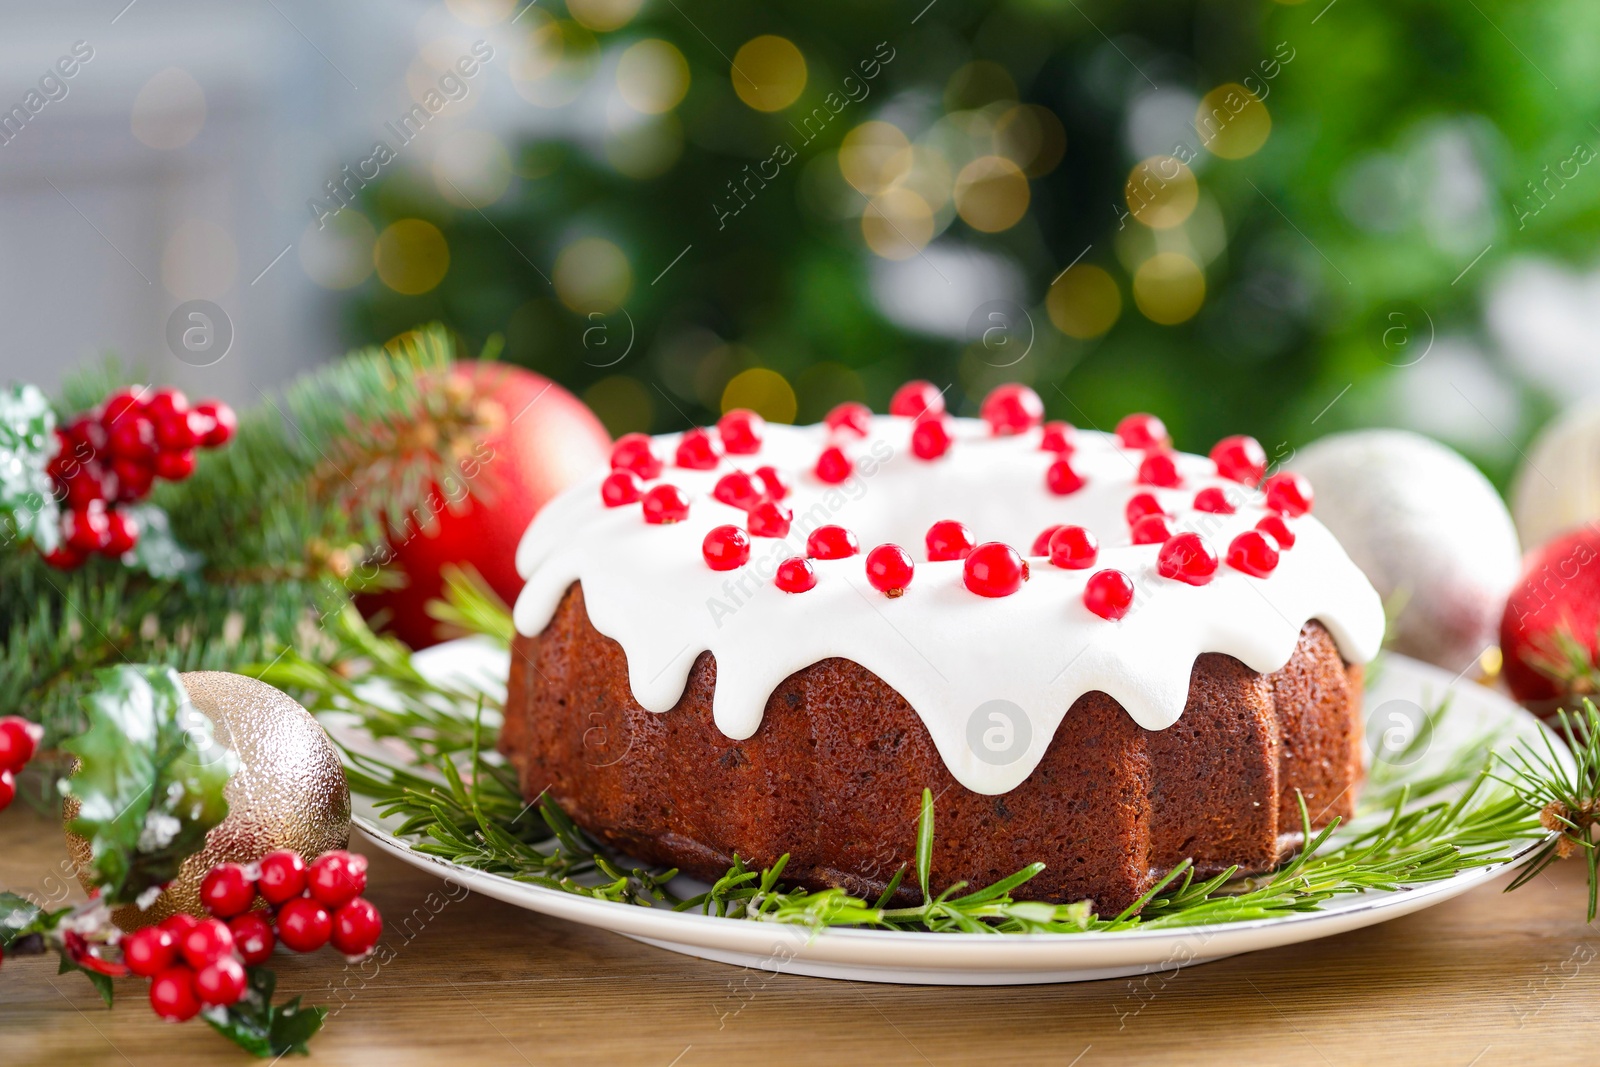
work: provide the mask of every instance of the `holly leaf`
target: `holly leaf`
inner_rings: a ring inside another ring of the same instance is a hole
[[[323,1027],[328,1009],[320,1006],[302,1007],[299,996],[277,1007],[271,1003],[275,987],[275,974],[266,967],[247,968],[248,987],[244,996],[232,1006],[209,1010],[203,1015],[211,1027],[246,1051],[259,1058],[278,1057],[292,1053],[309,1055],[308,1041]]]
[[[108,1008],[113,1005],[113,983],[111,977],[85,967],[74,961],[64,949],[58,949],[60,956],[58,975],[78,971],[86,975]]]
[[[68,829],[90,842],[89,874],[110,907],[133,903],[175,878],[184,859],[201,847],[209,830],[224,819],[229,808],[222,792],[239,764],[235,754],[214,739],[210,720],[191,705],[174,670],[156,666],[123,665],[96,672],[97,687],[83,699],[89,728],[61,746],[79,761],[75,775],[62,783],[62,791],[78,805]]]
[[[22,385],[0,390],[0,545],[32,542],[44,553],[55,549],[59,538],[59,507],[47,467],[57,446],[54,439],[55,416],[45,395],[33,385]]]
[[[27,938],[37,938],[53,929],[71,909],[63,909],[54,912],[46,911],[30,900],[14,893],[0,891],[0,948],[11,951],[15,945]]]

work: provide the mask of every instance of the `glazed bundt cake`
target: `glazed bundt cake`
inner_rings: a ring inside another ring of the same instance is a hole
[[[787,882],[875,896],[913,858],[922,788],[936,797],[935,883],[988,883],[1036,860],[1046,868],[1015,895],[1061,902],[1089,898],[1103,914],[1125,906],[1184,858],[1202,872],[1272,869],[1300,844],[1300,796],[1317,827],[1351,813],[1361,778],[1360,665],[1376,653],[1385,625],[1377,594],[1310,510],[1311,487],[1291,473],[1265,479],[1266,457],[1251,438],[1225,438],[1207,458],[1174,452],[1158,419],[1131,415],[1111,435],[1042,421],[1042,403],[1023,385],[996,389],[976,420],[948,417],[937,389],[915,382],[899,391],[887,417],[844,404],[817,427],[768,426],[750,412],[732,411],[713,428],[618,441],[611,467],[554,500],[529,527],[516,560],[524,577],[501,745],[530,799],[546,792],[588,831],[626,854],[710,880],[738,857],[759,867],[788,854]]]

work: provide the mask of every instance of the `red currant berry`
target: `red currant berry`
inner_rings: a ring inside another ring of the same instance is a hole
[[[1164,423],[1156,416],[1145,413],[1135,413],[1124,417],[1117,425],[1115,432],[1123,446],[1130,449],[1147,450],[1167,447],[1171,442]]]
[[[202,880],[199,892],[200,902],[210,914],[226,919],[240,914],[248,910],[255,900],[256,886],[241,865],[234,863],[222,863],[213,867]]]
[[[980,415],[989,425],[993,433],[999,435],[1011,435],[1025,432],[1042,423],[1044,414],[1044,405],[1038,394],[1028,386],[1018,383],[1000,385],[990,392],[981,405]]]
[[[43,735],[43,727],[18,716],[7,716],[0,719],[0,769],[19,771],[34,757]]]
[[[1086,480],[1075,469],[1070,459],[1066,455],[1062,455],[1051,463],[1046,472],[1046,486],[1055,495],[1068,495],[1082,488]]]
[[[1157,570],[1161,576],[1196,586],[1205,585],[1212,580],[1219,566],[1217,555],[1208,542],[1195,532],[1177,533],[1164,543],[1158,555]]]
[[[0,770],[0,811],[4,811],[15,799],[16,792],[15,775],[10,769]]]
[[[1261,579],[1269,576],[1279,563],[1279,551],[1268,534],[1252,529],[1237,535],[1228,546],[1227,561],[1230,567]]]
[[[937,416],[945,413],[946,405],[943,393],[931,382],[924,380],[911,380],[899,387],[893,395],[889,407],[889,413],[894,416],[910,418],[920,418],[924,416]]]
[[[860,546],[855,534],[848,529],[837,525],[824,525],[813,530],[806,540],[806,553],[809,558],[823,560],[843,559],[860,553]]]
[[[1151,514],[1143,517],[1131,526],[1131,540],[1134,545],[1164,543],[1174,534],[1170,518],[1163,514]]]
[[[677,466],[690,469],[705,470],[715,469],[723,455],[721,443],[710,432],[702,428],[694,428],[684,433],[680,439],[675,452],[675,462]]]
[[[630,470],[644,480],[650,480],[659,476],[662,470],[662,461],[652,452],[652,439],[643,433],[624,434],[614,445],[610,457],[610,464],[613,470]]]
[[[642,510],[645,521],[650,524],[668,524],[682,521],[689,516],[689,500],[686,494],[678,487],[669,483],[664,483],[653,487],[642,496]]]
[[[783,561],[777,569],[775,584],[781,590],[791,593],[800,593],[811,589],[816,585],[817,579],[814,568],[808,559],[800,557],[793,557]]]
[[[127,414],[107,427],[108,451],[115,457],[135,459],[148,459],[157,453],[154,423],[149,418],[141,414]]]
[[[1263,518],[1256,523],[1254,528],[1272,537],[1280,551],[1287,550],[1294,546],[1296,539],[1295,535],[1282,516],[1274,514]]]
[[[193,411],[210,420],[210,425],[199,443],[202,447],[213,448],[223,445],[232,439],[236,432],[238,423],[234,410],[227,404],[218,400],[205,400],[194,406]]]
[[[1071,452],[1074,448],[1073,439],[1076,430],[1071,424],[1061,421],[1054,421],[1044,424],[1040,448],[1044,451],[1063,453]]]
[[[1224,437],[1214,445],[1209,454],[1220,476],[1252,486],[1258,485],[1267,468],[1267,457],[1260,443],[1252,437],[1243,435]]]
[[[117,391],[106,398],[101,408],[100,423],[108,430],[127,417],[142,414],[144,410],[143,394],[146,390],[134,387]]]
[[[1269,509],[1290,517],[1299,517],[1311,511],[1313,503],[1313,488],[1305,477],[1295,472],[1280,472],[1267,479],[1263,486],[1265,493],[1266,505]]]
[[[194,988],[194,971],[187,967],[174,966],[156,975],[149,988],[149,1001],[154,1012],[163,1019],[176,1022],[187,1021],[199,1013],[201,1005]]]
[[[331,934],[332,920],[327,908],[318,901],[308,897],[297,897],[284,903],[276,915],[279,940],[291,950],[304,953],[314,951],[326,944]]]
[[[334,916],[330,940],[335,950],[348,957],[365,955],[375,947],[382,931],[382,920],[376,908],[364,898],[356,897],[338,909]]]
[[[1150,485],[1167,488],[1177,488],[1183,483],[1173,456],[1165,452],[1155,451],[1145,455],[1139,466],[1137,480],[1139,484]]]
[[[174,452],[159,452],[154,458],[154,474],[159,478],[170,481],[183,481],[193,474],[196,467],[196,452],[192,449]]]
[[[252,911],[233,918],[228,924],[235,940],[235,950],[247,966],[260,966],[270,959],[276,940],[270,921],[264,913]]]
[[[876,589],[892,599],[902,595],[912,579],[914,572],[914,564],[910,555],[900,546],[892,544],[882,544],[871,550],[866,557],[866,571],[869,583]]]
[[[121,943],[123,960],[131,973],[143,977],[153,977],[172,966],[177,958],[177,949],[173,934],[169,931],[158,926],[150,926],[133,931],[123,936]]]
[[[43,554],[43,558],[48,565],[56,569],[66,571],[75,569],[83,564],[86,559],[86,554],[66,543],[61,541],[52,551]]]
[[[742,471],[733,471],[721,477],[716,484],[712,494],[714,499],[747,512],[763,499],[764,491],[758,479]]]
[[[832,409],[825,417],[824,422],[831,431],[851,434],[858,437],[864,437],[869,434],[871,427],[872,412],[867,406],[858,402],[844,402]]]
[[[187,413],[190,407],[188,399],[184,393],[174,387],[164,387],[151,391],[144,403],[144,412],[153,419],[159,420],[175,414]]]
[[[929,417],[918,421],[913,427],[911,435],[911,448],[914,455],[921,460],[931,460],[939,458],[948,452],[953,442],[953,438],[946,420],[941,417]]]
[[[112,461],[112,471],[117,480],[118,488],[117,499],[123,502],[131,502],[141,500],[150,492],[155,476],[153,466],[136,460],[117,458]]]
[[[820,455],[815,466],[815,474],[822,481],[829,484],[839,484],[848,479],[853,472],[853,466],[843,450],[836,446],[828,446]]]
[[[107,556],[118,557],[131,550],[137,545],[141,531],[137,518],[116,509],[111,509],[107,511],[108,531],[108,541],[102,550]]]
[[[1219,514],[1233,514],[1237,510],[1234,502],[1221,487],[1208,487],[1198,492],[1194,498],[1193,505],[1195,509],[1204,512]]]
[[[1060,528],[1049,541],[1048,552],[1053,565],[1068,569],[1086,569],[1095,564],[1098,558],[1098,541],[1094,534],[1084,527],[1069,525]]]
[[[199,919],[186,913],[178,912],[159,923],[160,928],[167,931],[173,936],[175,952],[180,944],[183,937],[198,925]]]
[[[744,409],[735,409],[724,414],[717,424],[717,430],[725,450],[729,454],[749,455],[759,452],[764,438],[765,421],[758,413]]]
[[[771,466],[761,466],[754,473],[762,484],[767,495],[773,500],[784,500],[790,493],[791,487],[785,476],[775,468]]]
[[[1050,540],[1057,531],[1065,528],[1065,524],[1055,524],[1045,528],[1034,540],[1030,549],[1030,556],[1045,556],[1049,554],[1049,548]]]
[[[99,502],[94,502],[84,508],[71,510],[63,515],[63,535],[65,542],[80,553],[87,554],[102,551],[110,541],[110,526],[105,507]]]
[[[963,581],[970,591],[985,597],[1003,597],[1017,592],[1030,575],[1029,565],[1012,547],[1000,542],[989,542],[976,547],[964,560]]]
[[[747,519],[747,527],[751,535],[759,537],[776,538],[787,537],[791,527],[793,515],[791,510],[773,501],[763,500],[750,510]]]
[[[609,509],[637,502],[643,495],[643,485],[638,475],[631,470],[625,469],[617,469],[611,471],[601,483],[601,496],[603,504]]]
[[[178,940],[178,948],[185,961],[191,966],[198,969],[232,953],[234,945],[231,931],[225,923],[215,918],[201,920]]]
[[[734,525],[720,525],[709,531],[703,540],[702,553],[706,563],[712,570],[721,571],[736,569],[749,561],[750,551],[750,540],[745,531]]]
[[[1102,618],[1111,621],[1120,620],[1128,614],[1134,598],[1134,587],[1130,578],[1123,572],[1112,569],[1097,571],[1088,579],[1083,596],[1085,606],[1092,612]]]
[[[279,850],[267,854],[259,860],[258,892],[269,904],[277,905],[305,893],[307,881],[307,867],[302,857],[292,850]]]
[[[940,520],[931,525],[925,537],[928,561],[948,561],[966,558],[977,545],[972,530],[956,520]]]
[[[1165,514],[1165,510],[1153,493],[1145,492],[1133,494],[1125,507],[1125,517],[1130,527],[1147,516]]]
[[[230,955],[218,959],[197,971],[193,983],[195,994],[202,1004],[208,1006],[227,1006],[236,1003],[242,996],[247,986],[246,973],[239,960]]]

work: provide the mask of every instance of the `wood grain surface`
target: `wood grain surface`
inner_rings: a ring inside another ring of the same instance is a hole
[[[1304,1064],[1426,1063],[1430,1066],[1597,1062],[1600,1052],[1600,927],[1584,924],[1582,869],[1569,861],[1510,897],[1489,886],[1416,915],[1358,932],[1164,974],[1080,984],[986,989],[872,985],[747,971],[681,956],[458,891],[397,862],[375,856],[369,893],[389,923],[384,937],[394,956],[384,967],[348,968],[333,953],[274,957],[281,992],[336,1007],[308,1062],[327,1065],[615,1063],[687,1067],[708,1063],[923,1064],[1293,1063]],[[8,959],[0,969],[0,1065],[180,1067],[251,1062],[198,1021],[180,1026],[162,1023],[143,1004],[143,982],[120,981],[121,1004],[107,1011],[82,975],[56,976],[53,959]],[[63,892],[66,849],[51,824],[15,808],[0,819],[0,887],[53,895]]]

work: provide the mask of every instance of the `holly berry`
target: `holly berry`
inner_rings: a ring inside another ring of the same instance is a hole
[[[241,865],[229,862],[216,865],[206,874],[201,883],[199,893],[200,902],[210,914],[225,919],[241,914],[250,908],[256,897],[255,884]]]
[[[1263,518],[1256,523],[1254,528],[1272,537],[1280,551],[1288,550],[1294,546],[1297,537],[1281,515],[1273,514]]]
[[[19,771],[33,759],[43,735],[43,726],[17,716],[0,717],[0,770]]]
[[[1170,518],[1164,514],[1151,514],[1143,517],[1131,526],[1131,540],[1134,545],[1164,543],[1174,534]]]
[[[198,970],[193,979],[193,988],[196,996],[203,1005],[216,1007],[232,1005],[241,999],[247,987],[247,980],[244,968],[238,959],[229,954],[218,959]]]
[[[1134,598],[1134,587],[1130,578],[1120,570],[1106,569],[1091,575],[1086,584],[1083,599],[1085,605],[1091,612],[1108,621],[1118,621],[1128,614]]]
[[[603,504],[610,509],[636,502],[642,497],[644,490],[639,476],[630,469],[617,469],[610,472],[601,483],[601,496]]]
[[[1025,432],[1043,423],[1044,405],[1038,394],[1028,386],[1018,383],[1000,385],[990,392],[981,405],[980,415],[996,435],[1013,435]]]
[[[230,920],[228,924],[234,938],[236,952],[247,966],[260,966],[270,958],[276,941],[270,920],[261,912],[247,912]]]
[[[172,932],[159,926],[150,926],[133,931],[123,936],[121,943],[123,960],[131,973],[143,977],[153,977],[173,966],[178,954],[176,943]]]
[[[1267,479],[1263,486],[1266,504],[1270,510],[1292,517],[1299,517],[1311,511],[1314,497],[1312,486],[1304,476],[1296,472],[1285,471],[1278,473]]]
[[[185,410],[153,418],[157,447],[164,451],[176,451],[192,449],[200,445],[211,425],[210,420],[198,412]]]
[[[1236,505],[1221,487],[1208,487],[1199,491],[1194,498],[1193,505],[1195,509],[1204,512],[1219,514],[1233,514],[1236,510]]]
[[[143,406],[144,413],[154,420],[159,421],[177,414],[187,414],[190,409],[189,401],[184,393],[174,387],[161,387],[150,392]]]
[[[86,555],[104,550],[110,540],[110,524],[103,504],[97,501],[85,507],[66,512],[62,520],[62,530],[64,541],[74,549]]]
[[[1263,578],[1269,576],[1279,563],[1279,550],[1268,535],[1258,530],[1252,529],[1239,534],[1230,543],[1227,554],[1227,562],[1230,567],[1256,577]]]
[[[645,521],[650,524],[669,524],[682,521],[689,516],[689,499],[683,490],[668,482],[654,486],[642,496],[642,510]]]
[[[314,951],[327,943],[332,932],[332,919],[328,910],[320,901],[307,897],[297,897],[284,903],[277,913],[278,939],[291,950],[302,953]]]
[[[750,554],[750,540],[745,531],[734,525],[720,525],[709,531],[703,541],[702,552],[705,562],[712,570],[721,571],[736,569],[748,562]]]
[[[1068,456],[1063,455],[1051,463],[1046,472],[1046,486],[1055,495],[1068,495],[1082,488],[1086,480],[1077,472]]]
[[[238,424],[236,414],[228,404],[217,400],[206,400],[194,406],[192,410],[196,413],[211,420],[211,425],[199,443],[202,447],[215,448],[225,444],[232,439],[236,432]]]
[[[1157,569],[1161,576],[1196,586],[1205,585],[1211,581],[1218,569],[1218,559],[1214,550],[1200,535],[1190,532],[1176,534],[1166,541],[1158,554]]]
[[[717,424],[717,431],[726,452],[730,454],[747,455],[759,452],[764,438],[765,421],[758,413],[745,409],[733,409],[723,415]]]
[[[1125,517],[1130,527],[1136,524],[1139,520],[1151,515],[1165,515],[1165,510],[1152,492],[1141,492],[1133,495],[1129,500],[1124,510]]]
[[[141,393],[145,390],[134,388],[127,388],[112,393],[102,404],[100,422],[108,430],[122,420],[142,413],[144,409]]]
[[[1049,548],[1050,540],[1057,531],[1065,528],[1065,524],[1053,524],[1040,532],[1033,541],[1030,551],[1030,556],[1045,556],[1049,554]]]
[[[735,470],[721,477],[716,484],[713,490],[714,499],[747,512],[763,499],[764,491],[759,480],[746,472]]]
[[[330,908],[339,908],[359,895],[366,889],[368,862],[365,856],[342,850],[332,850],[321,855],[310,864],[307,880],[309,895]]]
[[[847,558],[860,552],[859,542],[855,534],[847,528],[836,525],[824,525],[813,530],[806,540],[806,555],[812,559],[827,560]]]
[[[775,585],[784,592],[797,593],[809,590],[816,585],[817,579],[814,568],[808,559],[801,557],[792,557],[779,564],[775,578]]]
[[[1164,448],[1170,446],[1170,438],[1163,422],[1157,416],[1146,413],[1135,413],[1124,417],[1117,425],[1115,432],[1123,446],[1130,449],[1145,450]]]
[[[146,460],[157,454],[157,447],[154,424],[148,417],[137,413],[126,413],[113,423],[106,423],[107,435],[107,449],[115,457]]]
[[[946,420],[942,417],[928,417],[918,421],[913,428],[911,435],[911,450],[918,459],[929,460],[940,458],[949,451],[953,438]]]
[[[701,470],[710,470],[715,468],[721,460],[723,453],[722,445],[710,432],[703,428],[694,428],[685,432],[680,439],[675,452],[675,464],[683,468]]]
[[[765,489],[766,495],[775,500],[783,500],[791,493],[791,487],[789,481],[782,473],[772,466],[763,466],[756,469],[755,475]]]
[[[651,437],[641,433],[627,433],[617,440],[611,451],[610,464],[613,470],[629,470],[645,481],[659,477],[662,470],[662,461],[653,453]]]
[[[194,988],[194,971],[187,967],[174,966],[156,975],[150,986],[149,995],[150,1005],[157,1015],[170,1021],[179,1022],[187,1021],[199,1013],[201,1005]]]
[[[234,945],[231,931],[221,919],[209,918],[198,922],[178,939],[177,946],[184,960],[192,967],[199,969],[233,952]]]
[[[178,912],[162,921],[159,925],[173,936],[175,949],[180,945],[183,937],[198,925],[199,920],[195,917],[186,913]]]
[[[956,520],[940,520],[931,525],[925,537],[928,561],[948,561],[966,558],[976,546],[975,536],[968,527]]]
[[[831,431],[850,434],[859,437],[865,437],[870,433],[872,414],[870,408],[860,402],[844,402],[832,409],[825,417],[824,422]]]
[[[101,551],[108,556],[116,557],[130,551],[137,545],[141,531],[137,518],[122,511],[113,509],[107,512],[108,535],[106,543]]]
[[[975,547],[964,561],[963,580],[969,590],[979,595],[993,598],[1007,596],[1017,592],[1030,577],[1029,564],[1010,546],[1000,542],[989,542]]]
[[[155,476],[170,481],[182,481],[192,475],[196,467],[196,454],[193,449],[176,452],[163,451],[156,454],[153,468]]]
[[[836,446],[830,446],[823,450],[816,463],[814,471],[818,478],[827,484],[839,484],[848,479],[853,472],[853,466],[842,449]]]
[[[14,774],[10,769],[0,770],[0,811],[4,811],[14,800],[16,793],[16,787]]]
[[[366,898],[356,897],[344,905],[334,914],[330,941],[335,950],[348,957],[364,956],[375,947],[382,931],[382,920],[377,910]]]
[[[150,492],[155,476],[154,466],[137,460],[114,458],[111,465],[112,471],[116,478],[118,489],[117,497],[119,501],[130,502],[144,498]]]
[[[1044,451],[1064,453],[1074,450],[1073,439],[1076,429],[1070,424],[1063,421],[1052,421],[1044,424],[1040,447]]]
[[[259,860],[258,892],[269,904],[278,905],[303,894],[307,884],[307,865],[299,854],[290,850],[279,850],[267,854]]]
[[[866,572],[869,583],[876,589],[892,599],[903,595],[914,574],[914,564],[910,555],[900,546],[893,544],[881,544],[870,551],[866,558]]]
[[[889,413],[894,416],[913,418],[942,415],[947,408],[942,391],[931,382],[924,380],[911,380],[899,387],[893,395],[889,407]]]
[[[1140,484],[1169,488],[1178,487],[1183,483],[1173,455],[1157,450],[1145,455],[1140,464],[1136,480]]]
[[[59,570],[72,570],[82,565],[86,558],[86,554],[66,543],[61,541],[56,548],[43,555],[45,562],[52,567]]]
[[[1049,540],[1048,554],[1053,565],[1068,569],[1087,569],[1097,561],[1099,548],[1098,541],[1094,534],[1084,527],[1069,525],[1059,528]]]
[[[790,509],[770,500],[762,500],[748,514],[747,527],[751,535],[759,537],[776,538],[788,537],[794,515]]]
[[[1264,450],[1258,441],[1252,437],[1244,435],[1236,435],[1223,438],[1214,445],[1209,454],[1220,476],[1254,487],[1260,483],[1267,466],[1267,458]]]

